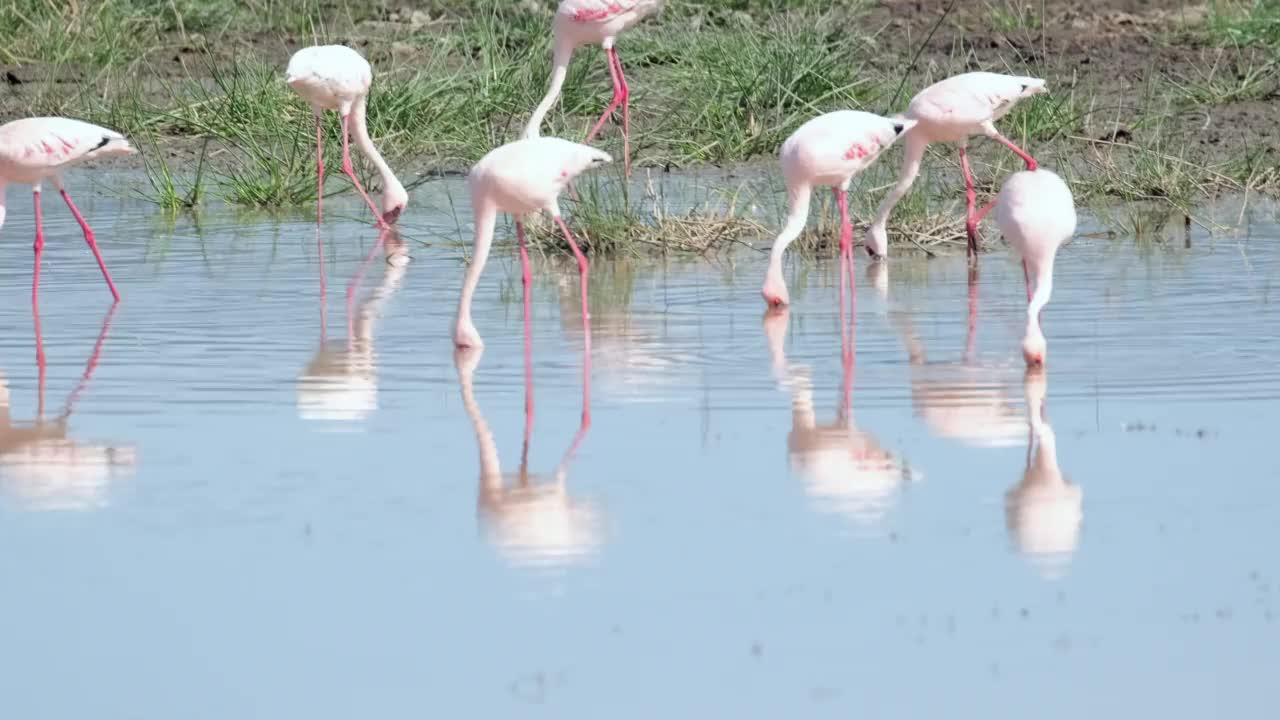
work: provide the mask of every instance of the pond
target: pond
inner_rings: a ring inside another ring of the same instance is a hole
[[[842,316],[836,263],[789,262],[792,308],[767,314],[758,293],[766,258],[746,250],[716,260],[594,263],[589,356],[572,262],[536,259],[530,345],[526,355],[518,260],[509,245],[495,249],[473,311],[486,348],[456,355],[448,337],[464,263],[453,216],[405,216],[404,261],[388,262],[352,203],[331,200],[320,236],[310,218],[274,220],[219,212],[167,221],[143,204],[81,193],[124,301],[115,309],[71,217],[49,202],[39,320],[29,306],[32,221],[14,190],[0,250],[0,401],[0,707],[5,717],[202,718],[786,716],[945,716],[959,703],[977,715],[1088,716],[1255,717],[1280,664],[1280,464],[1268,449],[1280,404],[1280,317],[1275,300],[1280,228],[1261,219],[1232,235],[1146,240],[1080,236],[1060,252],[1055,295],[1043,315],[1050,353],[1044,373],[1026,373],[1019,351],[1025,303],[1020,269],[1001,252],[986,255],[972,284],[963,257],[857,262],[854,320]],[[35,359],[37,331],[47,360],[44,378]]]

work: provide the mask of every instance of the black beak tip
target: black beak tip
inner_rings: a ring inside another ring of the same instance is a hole
[[[904,131],[905,125],[901,123],[894,123],[893,125],[895,136],[901,135]]]

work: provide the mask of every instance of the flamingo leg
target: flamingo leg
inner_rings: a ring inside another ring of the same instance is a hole
[[[317,198],[317,226],[321,223],[322,217],[324,174],[323,145],[323,136],[322,115],[316,112],[316,136],[317,158],[317,179],[318,183]]]
[[[42,226],[42,218],[40,198],[40,191],[37,187],[33,192],[34,198],[35,221],[36,231],[33,245],[34,257],[34,264],[32,294],[33,313],[38,302],[39,283],[40,277],[42,255],[44,244],[44,236]],[[38,360],[42,361],[42,345],[38,341],[37,346]],[[36,314],[37,328],[37,338],[39,338],[39,329],[38,314]]]
[[[841,307],[843,315],[845,304],[845,273],[848,272],[849,303],[852,308],[856,282],[853,275],[852,238],[853,234],[851,220],[848,212],[847,191],[839,187],[833,188],[839,212],[841,224],[840,244],[841,272]]]
[[[622,89],[617,67],[614,63],[614,56],[611,49],[605,51],[614,93],[609,105],[586,137],[585,144],[590,144],[606,122],[623,102]]]
[[[976,265],[970,265],[967,278],[968,294],[968,312],[966,338],[964,357],[965,363],[973,363],[976,351],[976,334],[979,297],[978,293],[979,273]]]
[[[531,430],[533,417],[532,371],[531,356],[531,274],[527,248],[527,243],[523,224],[517,219],[515,223],[522,265],[523,309],[524,309],[526,396],[525,407],[526,416],[525,435],[525,448],[527,453],[528,441]]]
[[[588,324],[589,318],[588,295],[588,262],[572,235],[567,225],[561,216],[556,215],[554,219],[561,229],[572,249],[577,259],[580,273],[581,297],[582,314],[585,328]]]
[[[40,318],[37,304],[33,302],[32,311],[35,333],[36,355],[38,374],[38,399],[37,418],[42,421],[44,416],[47,366],[43,343]]]
[[[624,157],[624,171],[626,176],[630,177],[629,128],[629,88],[616,47],[611,49],[612,62],[615,66],[622,96],[623,125]]]
[[[976,260],[978,245],[978,225],[980,218],[976,211],[976,192],[967,156],[967,149],[962,145],[959,150],[962,168],[966,185],[966,229],[968,242],[967,247],[967,255],[971,263]]]
[[[1000,133],[995,133],[992,137],[1009,148],[1023,160],[1026,165],[1026,171],[1035,171],[1038,166],[1037,161],[1015,144]]]
[[[110,276],[92,230],[76,207],[65,189],[60,189],[61,196],[82,229],[86,243],[92,251],[103,276],[115,301],[119,302],[120,298],[116,288]]]
[[[381,228],[387,227],[382,218],[382,214],[376,207],[355,175],[349,152],[349,124],[350,114],[341,116],[342,132],[343,170],[375,216],[375,225]]]

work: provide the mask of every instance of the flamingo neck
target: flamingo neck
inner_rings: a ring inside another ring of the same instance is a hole
[[[476,208],[475,229],[476,234],[472,259],[467,269],[460,295],[455,327],[471,324],[471,306],[474,293],[488,256],[494,235],[497,215],[496,208]]]
[[[476,437],[481,470],[480,482],[483,488],[490,491],[500,491],[502,485],[498,449],[493,435],[482,414],[474,395],[473,386],[473,371],[459,368],[459,375],[463,405],[472,423]]]
[[[898,181],[881,203],[873,220],[872,227],[884,228],[894,207],[909,190],[917,177],[928,142],[923,135],[913,132],[914,128],[905,132],[903,162]]]
[[[567,70],[573,48],[566,43],[557,39],[553,59],[553,68],[549,88],[546,94],[534,111],[527,126],[523,137],[527,139],[539,137],[542,123],[545,117],[559,97],[567,74]]]
[[[366,100],[362,97],[354,107],[352,113],[354,138],[357,146],[376,168],[381,178],[383,198],[406,193],[402,185],[373,143],[368,133],[366,115]]]

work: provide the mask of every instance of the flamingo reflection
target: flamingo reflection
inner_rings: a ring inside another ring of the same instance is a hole
[[[321,340],[316,352],[301,374],[297,386],[297,404],[299,416],[306,420],[355,422],[365,420],[377,407],[378,381],[374,331],[388,301],[398,289],[403,279],[409,260],[404,243],[393,226],[381,232],[378,241],[365,258],[350,282],[347,291],[347,319],[346,338],[342,341],[328,341],[326,337],[326,319],[324,315],[325,289],[322,265],[321,286]],[[380,284],[355,308],[355,299],[364,276],[378,251],[385,247],[386,268]]]
[[[909,357],[913,408],[935,436],[955,440],[972,447],[1014,447],[1021,444],[1028,426],[998,369],[981,365],[976,359],[976,345],[978,294],[978,270],[971,266],[968,275],[969,307],[965,349],[960,362],[937,362],[928,360],[925,347],[914,331],[909,315],[901,311],[891,311],[890,317],[907,347]]]
[[[68,396],[63,407],[53,419],[45,419],[45,394],[47,369],[38,307],[33,305],[38,374],[37,417],[30,423],[15,423],[11,417],[10,392],[0,376],[0,482],[6,494],[26,508],[34,510],[84,510],[105,506],[107,490],[113,477],[131,472],[136,463],[136,454],[133,446],[116,446],[81,443],[70,438],[69,422],[79,398],[87,387],[98,364],[117,305],[113,304],[103,320],[100,332],[80,380]]]
[[[1027,442],[1026,468],[1019,483],[1006,493],[1005,517],[1008,530],[1017,548],[1047,577],[1059,577],[1065,571],[1078,544],[1082,519],[1082,489],[1065,479],[1058,465],[1055,434],[1047,419],[1044,409],[1047,381],[1043,366],[1028,368],[1024,378],[1024,386],[1030,430]]]
[[[460,348],[454,354],[464,407],[473,425],[479,451],[480,467],[478,513],[489,540],[512,565],[548,567],[571,565],[593,556],[603,542],[603,520],[601,511],[594,503],[576,500],[569,495],[567,484],[568,469],[590,426],[590,321],[584,320],[586,339],[584,354],[582,408],[580,425],[566,452],[548,477],[531,474],[528,467],[528,455],[534,412],[530,337],[526,323],[525,354],[525,421],[519,470],[503,474],[497,444],[475,398],[473,378],[484,348]]]
[[[789,321],[789,308],[783,306],[767,310],[763,323],[775,380],[792,396],[792,428],[788,435],[788,451],[791,468],[801,479],[806,493],[819,508],[845,516],[861,524],[871,525],[879,521],[892,505],[902,485],[913,477],[911,470],[890,452],[871,434],[856,427],[851,410],[851,402],[854,368],[854,333],[852,322],[846,323],[842,301],[842,394],[836,420],[829,424],[818,424],[816,416],[810,367],[787,362],[784,347]],[[842,266],[842,291],[845,281],[845,270]]]

